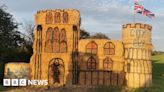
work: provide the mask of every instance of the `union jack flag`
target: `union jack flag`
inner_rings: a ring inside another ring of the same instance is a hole
[[[144,7],[142,5],[138,5],[138,4],[134,6],[134,12],[136,13],[140,13],[141,15],[144,10]]]
[[[146,9],[144,9],[144,11],[142,13],[143,16],[146,16],[150,18],[154,18],[155,16],[155,14],[154,14],[150,11]]]
[[[134,5],[135,3],[134,8],[134,12],[136,13],[143,14],[141,15],[146,16],[150,18],[154,18],[155,16],[155,14],[154,14],[150,11],[146,9],[141,5],[139,4],[138,0],[135,0],[135,1]]]

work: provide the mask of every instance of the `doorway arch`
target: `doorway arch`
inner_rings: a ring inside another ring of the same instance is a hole
[[[49,62],[48,69],[48,83],[51,84],[57,84],[61,85],[64,84],[64,79],[65,75],[64,77],[65,73],[65,68],[63,59],[59,58],[53,58],[55,59],[51,59]]]

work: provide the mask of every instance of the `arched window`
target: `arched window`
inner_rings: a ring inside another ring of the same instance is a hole
[[[69,16],[67,12],[64,12],[63,15],[63,23],[68,23],[68,21],[69,17],[68,19]]]
[[[61,21],[61,14],[58,12],[56,12],[54,16],[54,22],[56,23],[60,23]]]
[[[97,54],[97,50],[98,48],[97,44],[93,41],[89,43],[88,43],[86,47],[86,53]]]
[[[45,49],[46,52],[52,52],[52,36],[53,28],[50,27],[50,29],[49,27],[46,33],[46,36]]]
[[[53,22],[53,14],[50,12],[49,11],[46,15],[46,24],[52,24]]]
[[[60,52],[65,53],[63,52],[67,52],[67,45],[66,32],[64,28],[62,30],[61,28],[60,37]]]
[[[59,28],[57,27],[54,28],[53,37],[53,52],[57,53],[61,51],[59,51],[60,49],[59,50],[60,45],[60,40],[59,36],[60,38]]]
[[[104,59],[103,64],[103,68],[105,69],[112,70],[113,64],[112,60],[108,57]]]
[[[104,46],[104,54],[107,55],[114,55],[115,53],[115,45],[111,42],[107,42]]]
[[[92,56],[88,59],[87,64],[87,69],[96,69],[96,59]]]

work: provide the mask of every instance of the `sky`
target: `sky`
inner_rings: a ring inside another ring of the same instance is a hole
[[[29,23],[34,23],[34,16],[38,10],[44,9],[64,9],[71,8],[79,10],[81,14],[82,22],[81,28],[83,28],[84,29],[92,34],[97,33],[95,32],[100,32],[104,33],[110,38],[118,40],[121,40],[122,29],[122,25],[128,23],[132,23],[133,21],[133,10],[134,0],[1,0],[0,2],[0,6],[4,4],[7,5],[6,10],[11,13],[17,22],[22,24]],[[152,35],[152,40],[154,48],[154,50],[160,50],[164,51],[164,0],[140,0],[140,3],[147,9],[155,13],[155,19],[151,19],[147,17],[136,14],[135,17],[136,22],[146,23],[151,25],[153,26]],[[22,32],[24,25],[20,25],[18,29]]]

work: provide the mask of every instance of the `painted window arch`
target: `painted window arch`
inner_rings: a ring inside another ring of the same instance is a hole
[[[113,61],[108,57],[106,57],[103,62],[103,68],[105,69],[112,70],[113,65]]]
[[[54,29],[50,27],[50,28],[47,29],[46,36],[45,48],[45,52],[49,52],[50,54],[50,52],[57,53],[63,53],[67,52],[67,44],[66,31],[63,27],[60,32],[58,27],[55,27]]]
[[[107,42],[104,46],[104,54],[107,55],[115,55],[115,45],[111,42]]]
[[[48,28],[46,33],[46,37],[45,50],[47,52],[52,52],[52,36],[53,28],[51,27],[49,28]]]
[[[60,52],[62,53],[67,52],[67,42],[66,35],[66,31],[63,27],[63,29],[61,29],[60,34]]]
[[[96,69],[96,59],[92,56],[88,59],[87,64],[87,69]]]
[[[54,16],[54,22],[56,23],[60,23],[61,21],[61,16],[60,12],[56,12]]]
[[[55,53],[59,53],[59,51],[60,43],[59,45],[60,39],[60,35],[59,28],[57,27],[55,27],[53,33],[53,52]]]
[[[53,14],[50,12],[49,11],[46,15],[46,24],[52,24],[53,22]]]
[[[86,47],[86,53],[97,54],[98,47],[96,43],[93,41],[92,41],[88,43]]]
[[[68,23],[69,17],[69,16],[67,12],[64,12],[63,15],[63,23]]]

